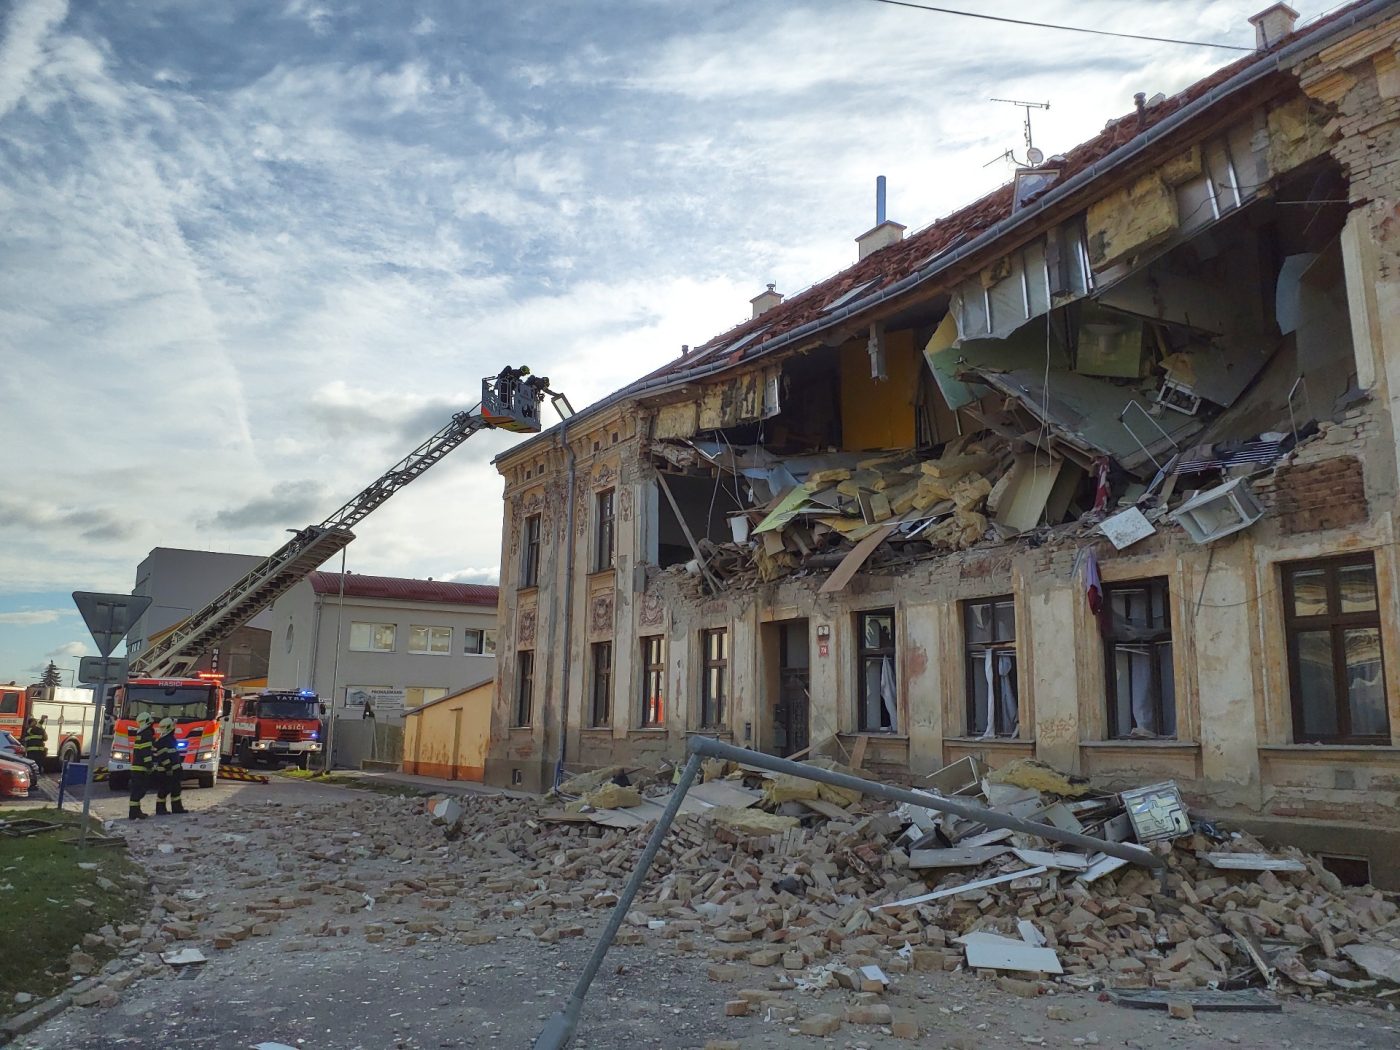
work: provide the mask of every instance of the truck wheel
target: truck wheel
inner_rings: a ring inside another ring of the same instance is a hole
[[[216,774],[212,772],[200,772],[198,775],[198,784],[200,788],[213,788],[215,784]]]
[[[75,762],[81,760],[81,752],[79,747],[75,741],[69,740],[64,743],[61,747],[58,755],[60,766],[69,762]]]
[[[110,773],[109,780],[109,787],[114,792],[126,792],[129,787],[129,774],[125,772]]]

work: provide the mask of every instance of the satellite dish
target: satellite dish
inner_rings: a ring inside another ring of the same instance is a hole
[[[1038,148],[1032,146],[1027,149],[1027,157],[1028,163],[1032,166],[1038,166],[1044,161],[1044,153]]]

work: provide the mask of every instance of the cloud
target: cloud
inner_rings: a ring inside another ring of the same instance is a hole
[[[499,580],[499,566],[492,566],[488,568],[464,568],[447,573],[440,578],[447,582],[456,582],[489,585],[496,585]]]
[[[72,615],[72,610],[61,610],[47,609],[45,610],[25,610],[0,613],[0,624],[25,625],[35,625],[52,623],[65,616]]]
[[[46,653],[45,656],[51,659],[66,658],[76,658],[88,655],[92,648],[92,644],[76,641],[70,641]]]
[[[134,532],[133,525],[116,512],[101,508],[63,507],[44,501],[0,494],[0,521],[9,526],[30,530],[46,530],[55,529],[76,534],[83,539],[93,541],[117,541],[129,538]]]
[[[268,495],[251,498],[242,504],[218,511],[208,521],[209,526],[222,529],[241,530],[264,525],[278,525],[298,528],[314,517],[318,520],[324,516],[325,490],[320,483],[310,480],[277,482]]]
[[[0,120],[22,99],[32,77],[44,59],[45,38],[67,17],[68,6],[65,0],[20,0],[4,26],[5,34],[0,40]]]

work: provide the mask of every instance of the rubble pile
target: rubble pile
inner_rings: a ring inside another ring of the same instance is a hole
[[[684,809],[667,837],[619,941],[673,940],[680,951],[706,950],[720,966],[776,967],[799,986],[857,986],[862,965],[893,972],[964,969],[1057,978],[1079,988],[1228,989],[1256,985],[1307,992],[1360,992],[1400,982],[1400,908],[1371,888],[1347,888],[1316,859],[1296,850],[1270,851],[1249,836],[1181,822],[1174,837],[1153,844],[1168,866],[1163,887],[1151,871],[1108,856],[1075,852],[1037,836],[997,829],[921,809],[819,794],[816,783],[742,770],[694,789],[738,790],[742,779],[763,783],[747,804]],[[583,931],[569,911],[609,908],[636,861],[656,814],[616,827],[612,811],[570,812],[516,800],[484,800],[463,809],[449,830],[454,843],[490,870],[473,892],[486,910],[526,922],[533,935],[548,942]],[[1107,840],[1133,839],[1131,815],[1118,795],[1094,795],[1085,783],[1032,763],[1003,774],[999,784],[966,761],[934,775],[965,798],[1041,823],[1071,826]],[[1068,794],[1050,794],[1005,781],[1048,784]],[[1149,798],[1155,817],[1163,817],[1160,791]]]

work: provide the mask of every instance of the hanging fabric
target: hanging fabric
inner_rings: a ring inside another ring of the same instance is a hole
[[[1009,654],[1003,653],[998,656],[997,663],[1002,736],[1015,736],[1018,730],[1019,719],[1018,702],[1013,677],[1015,669],[1015,658]]]
[[[985,712],[985,727],[979,739],[990,739],[996,736],[995,728],[996,724],[995,710],[996,702],[996,686],[994,668],[994,652],[989,649],[984,652],[984,670],[986,703]]]
[[[896,714],[896,685],[892,662],[888,656],[882,659],[880,693],[888,728],[893,732],[897,725]]]

